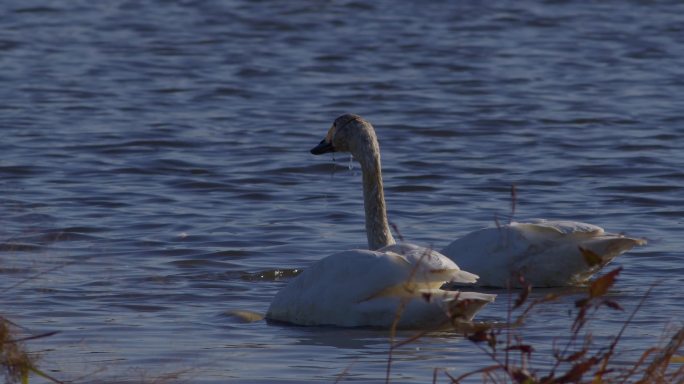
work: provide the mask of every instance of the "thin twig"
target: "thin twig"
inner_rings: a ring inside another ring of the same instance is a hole
[[[358,358],[356,358],[349,364],[347,366],[341,373],[337,375],[336,380],[333,382],[336,384],[340,382],[345,376],[347,376],[352,366],[357,362]]]
[[[32,276],[26,278],[0,291],[0,294],[4,294],[13,289],[27,282],[38,278],[48,273],[50,273],[67,266],[76,263],[76,261],[70,261],[72,262],[67,262],[56,266],[46,270],[40,272]],[[80,259],[79,262],[83,262]]]
[[[36,335],[24,337],[22,338],[11,340],[7,340],[10,342],[21,342],[52,336],[59,333],[59,331],[50,331],[52,332],[48,332]]]
[[[632,321],[636,314],[641,308],[652,291],[657,284],[658,283],[653,283],[648,289],[621,328],[618,334],[611,343],[609,347],[608,352],[606,353],[601,366],[600,372],[605,372],[608,362],[612,356],[619,341],[627,327]]]
[[[455,384],[460,383],[460,381],[466,378],[475,374],[480,373],[488,374],[493,371],[503,369],[501,366],[490,366],[482,368],[476,370],[465,373],[456,378],[455,378],[447,372],[445,370],[444,373],[453,381],[451,382]]]
[[[402,298],[395,314],[390,330],[390,347],[388,352],[388,356],[386,370],[386,378],[385,382],[389,384],[390,380],[392,362],[394,349],[399,346],[404,344],[395,344],[396,331],[398,324],[407,304],[413,298],[409,297],[410,298]],[[423,253],[411,270],[407,279],[408,287],[413,282],[415,275],[423,260],[426,257],[431,253],[431,249],[427,248]],[[397,236],[401,236],[399,232]]]
[[[516,188],[515,184],[511,184],[511,213],[509,221],[510,224],[512,222],[516,212],[517,194]]]

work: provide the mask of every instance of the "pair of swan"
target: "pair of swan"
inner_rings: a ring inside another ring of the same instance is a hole
[[[267,314],[268,319],[303,325],[374,326],[388,327],[394,324],[406,328],[429,327],[455,321],[470,321],[478,310],[495,299],[495,295],[473,292],[451,291],[439,289],[445,283],[468,284],[477,282],[482,286],[506,287],[514,274],[522,275],[532,285],[545,287],[581,284],[615,257],[637,245],[645,244],[643,240],[607,233],[600,227],[580,222],[540,220],[528,223],[514,223],[475,231],[451,243],[440,252],[405,243],[397,244],[389,228],[384,197],[378,141],[372,125],[358,115],[346,114],[337,118],[323,140],[310,153],[317,155],[330,152],[350,152],[362,167],[365,221],[369,250],[352,250],[331,255],[317,262],[293,280],[274,297]],[[590,252],[595,259],[590,266],[582,252]]]

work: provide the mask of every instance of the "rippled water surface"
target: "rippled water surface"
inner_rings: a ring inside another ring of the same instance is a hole
[[[322,138],[335,117],[345,112],[359,113],[374,124],[380,138],[390,219],[409,241],[439,248],[469,231],[509,218],[511,184],[517,185],[516,220],[535,217],[579,219],[650,240],[649,245],[621,256],[616,264],[624,268],[613,295],[630,313],[651,283],[660,283],[621,340],[622,356],[633,356],[659,342],[668,329],[682,324],[684,181],[684,56],[683,3],[674,1],[569,3],[553,1],[430,2],[356,1],[6,1],[0,7],[0,312],[33,333],[60,331],[56,336],[30,341],[27,347],[42,354],[41,367],[57,378],[79,382],[129,382],[177,375],[184,382],[333,382],[342,373],[348,381],[384,381],[389,333],[378,330],[291,327],[260,322],[244,323],[229,314],[233,310],[265,311],[271,298],[289,279],[274,272],[303,267],[334,251],[365,246],[359,167],[345,155],[313,157],[308,151]],[[454,333],[431,334],[396,351],[392,373],[394,382],[431,382],[434,367],[457,374],[491,363],[480,350]],[[569,328],[571,299],[538,310],[523,329],[526,339],[538,347],[541,367],[556,336]],[[598,340],[616,334],[628,314],[603,310],[591,326]],[[499,300],[481,313],[480,320],[505,321],[507,292],[499,292]]]

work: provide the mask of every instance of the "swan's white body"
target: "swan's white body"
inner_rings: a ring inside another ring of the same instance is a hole
[[[513,223],[496,227],[485,228],[471,233],[453,242],[440,252],[458,262],[461,267],[480,276],[478,285],[502,287],[517,286],[517,276],[522,275],[527,282],[537,287],[567,286],[583,283],[601,268],[622,253],[637,245],[644,245],[644,240],[606,233],[599,226],[573,221],[558,221],[536,220],[529,223]],[[587,250],[601,258],[594,265],[590,266],[580,249]]]
[[[276,295],[266,314],[267,319],[302,325],[330,325],[351,327],[358,326],[389,327],[398,319],[397,326],[403,328],[432,328],[450,324],[452,320],[468,322],[481,307],[494,300],[495,295],[470,292],[448,291],[439,289],[445,282],[472,283],[477,280],[477,276],[461,270],[453,261],[434,251],[408,244],[394,244],[377,251],[353,250],[334,254],[319,261],[307,268]]]
[[[478,276],[461,270],[453,261],[435,251],[409,244],[396,244],[388,226],[382,183],[379,146],[371,125],[354,115],[344,115],[336,120],[325,139],[310,152],[317,154],[338,150],[351,152],[361,164],[363,175],[363,190],[367,236],[370,250],[354,250],[333,254],[313,264],[293,280],[275,296],[266,314],[267,319],[303,325],[370,326],[389,327],[394,324],[402,328],[432,328],[449,324],[453,321],[470,321],[478,310],[495,299],[495,295],[470,292],[447,291],[439,288],[446,282],[462,284],[475,282]]]

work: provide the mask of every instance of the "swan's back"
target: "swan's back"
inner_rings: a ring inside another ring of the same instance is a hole
[[[441,252],[457,262],[461,267],[480,276],[479,284],[487,286],[506,287],[515,274],[520,273],[534,286],[544,287],[574,285],[584,282],[605,265],[622,253],[637,245],[643,245],[645,241],[616,234],[608,234],[600,227],[582,222],[537,220],[529,223],[513,223],[497,227],[485,228],[471,233],[453,242]],[[600,257],[600,261],[594,265],[589,265],[582,254],[580,248],[590,251]]]

